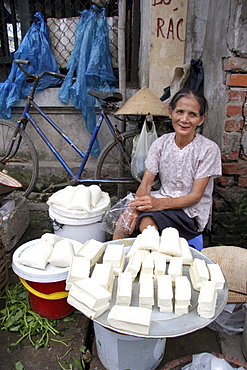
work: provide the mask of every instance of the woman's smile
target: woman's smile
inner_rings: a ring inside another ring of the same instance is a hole
[[[195,135],[196,129],[199,126],[204,122],[205,115],[200,115],[200,106],[197,100],[193,96],[189,95],[188,96],[180,98],[177,103],[176,108],[170,111],[170,117],[172,121],[173,126],[176,133],[176,142],[179,147],[183,147],[192,141]]]

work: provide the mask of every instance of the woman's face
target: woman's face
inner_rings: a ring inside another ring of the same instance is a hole
[[[205,118],[205,114],[201,116],[200,113],[200,106],[197,100],[192,95],[188,95],[188,96],[180,98],[177,102],[175,109],[173,110],[170,109],[170,116],[176,135],[193,140],[195,133],[196,128],[203,123]]]

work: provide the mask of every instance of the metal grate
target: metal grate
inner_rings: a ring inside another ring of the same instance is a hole
[[[45,0],[41,1],[31,0],[4,0],[0,5],[0,82],[4,82],[8,75],[10,70],[13,57],[13,53],[18,47],[22,39],[32,23],[34,14],[40,11],[46,19],[49,30],[52,50],[62,73],[66,73],[66,66],[73,49],[75,32],[76,26],[81,12],[85,9],[89,9],[93,3],[106,8],[109,28],[110,48],[112,63],[115,75],[118,81],[118,0],[96,0],[93,2],[90,0]],[[127,0],[126,11],[126,59],[127,83],[132,87],[137,87],[138,58],[139,36],[139,4],[140,0]]]

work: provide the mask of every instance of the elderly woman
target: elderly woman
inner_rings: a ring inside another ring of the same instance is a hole
[[[145,164],[146,169],[141,183],[136,193],[135,199],[128,203],[132,210],[127,227],[123,225],[120,216],[113,235],[113,239],[134,236],[143,231],[148,225],[152,225],[160,232],[167,227],[175,227],[179,232],[180,236],[190,240],[203,232],[209,220],[212,206],[212,197],[214,178],[221,175],[221,155],[218,144],[196,132],[197,127],[203,124],[207,107],[207,102],[204,96],[198,91],[183,89],[175,94],[170,102],[169,115],[172,121],[174,132],[163,135],[154,141],[149,151]],[[153,181],[158,173],[161,184],[159,191],[151,191]]]

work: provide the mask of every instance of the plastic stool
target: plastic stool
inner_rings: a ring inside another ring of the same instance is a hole
[[[201,251],[203,248],[203,238],[202,234],[201,234],[196,237],[192,239],[188,240],[188,244],[196,249],[196,250]]]

